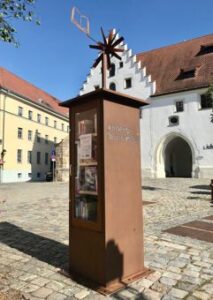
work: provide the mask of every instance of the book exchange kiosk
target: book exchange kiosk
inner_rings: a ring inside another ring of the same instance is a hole
[[[69,186],[70,194],[69,242],[70,242],[69,252],[70,274],[87,280],[97,290],[105,294],[113,292],[144,275],[148,271],[144,266],[143,216],[142,211],[140,145],[139,108],[147,103],[139,99],[106,89],[99,89],[64,102],[61,105],[69,108],[70,116],[70,182]]]

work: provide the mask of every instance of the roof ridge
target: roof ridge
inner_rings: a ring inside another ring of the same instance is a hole
[[[16,74],[5,68],[0,66],[0,72],[2,72],[2,76],[3,74],[3,72],[9,73],[13,76],[24,82],[29,85],[36,89],[41,91],[55,100],[56,102],[61,103],[62,101],[57,98],[49,93],[38,87],[37,86]],[[4,88],[4,82],[2,85],[0,80],[0,87]],[[3,79],[3,76],[2,77],[1,75],[2,79]]]
[[[168,45],[153,49],[145,51],[140,52],[135,55],[137,56],[141,55],[143,54],[152,52],[157,51],[162,49],[167,48],[173,47],[181,44],[186,43],[199,39],[204,38],[210,36],[212,36],[213,34],[213,33],[209,33],[211,34],[207,34],[202,36],[196,37],[188,40],[180,41],[182,42],[177,42],[173,44]]]
[[[59,105],[62,101],[58,99],[54,96],[49,93],[17,75],[7,69],[0,66],[0,89],[4,89],[10,91],[10,92],[23,97],[35,103],[49,108],[50,110],[60,114],[67,117],[67,109],[60,107]]]
[[[0,67],[0,88],[3,88],[3,84],[4,86],[3,81],[3,73],[2,75],[3,71],[3,68]]]

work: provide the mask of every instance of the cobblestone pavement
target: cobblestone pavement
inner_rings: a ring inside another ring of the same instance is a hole
[[[67,270],[68,252],[68,185],[63,183],[39,183],[5,184],[0,186],[0,293],[14,290],[23,294],[25,299],[37,300],[42,299],[54,300],[73,299],[97,300],[102,299],[146,299],[154,300],[161,299],[166,300],[185,299],[189,300],[200,299],[213,299],[213,248],[211,243],[200,241],[186,237],[182,237],[163,232],[165,229],[194,220],[199,220],[206,216],[213,215],[213,208],[210,203],[209,180],[193,179],[155,179],[143,181],[143,200],[156,202],[144,207],[145,239],[145,265],[155,271],[148,276],[134,283],[110,297],[104,297],[71,280],[63,274],[63,270]]]

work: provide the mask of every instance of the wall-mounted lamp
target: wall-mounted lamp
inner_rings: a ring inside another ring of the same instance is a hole
[[[3,159],[7,151],[6,149],[3,149],[1,153],[1,159]]]

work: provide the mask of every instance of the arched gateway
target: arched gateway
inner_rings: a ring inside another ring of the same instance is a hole
[[[190,142],[186,138],[179,134],[174,133],[167,136],[163,138],[157,148],[155,156],[154,168],[155,172],[155,177],[159,178],[170,177],[192,177],[195,167],[194,162],[194,153],[193,148]]]
[[[164,154],[164,161],[165,173],[166,177],[191,177],[192,169],[192,153],[190,147],[187,142],[183,139],[179,137],[176,137],[168,143],[165,149]]]

